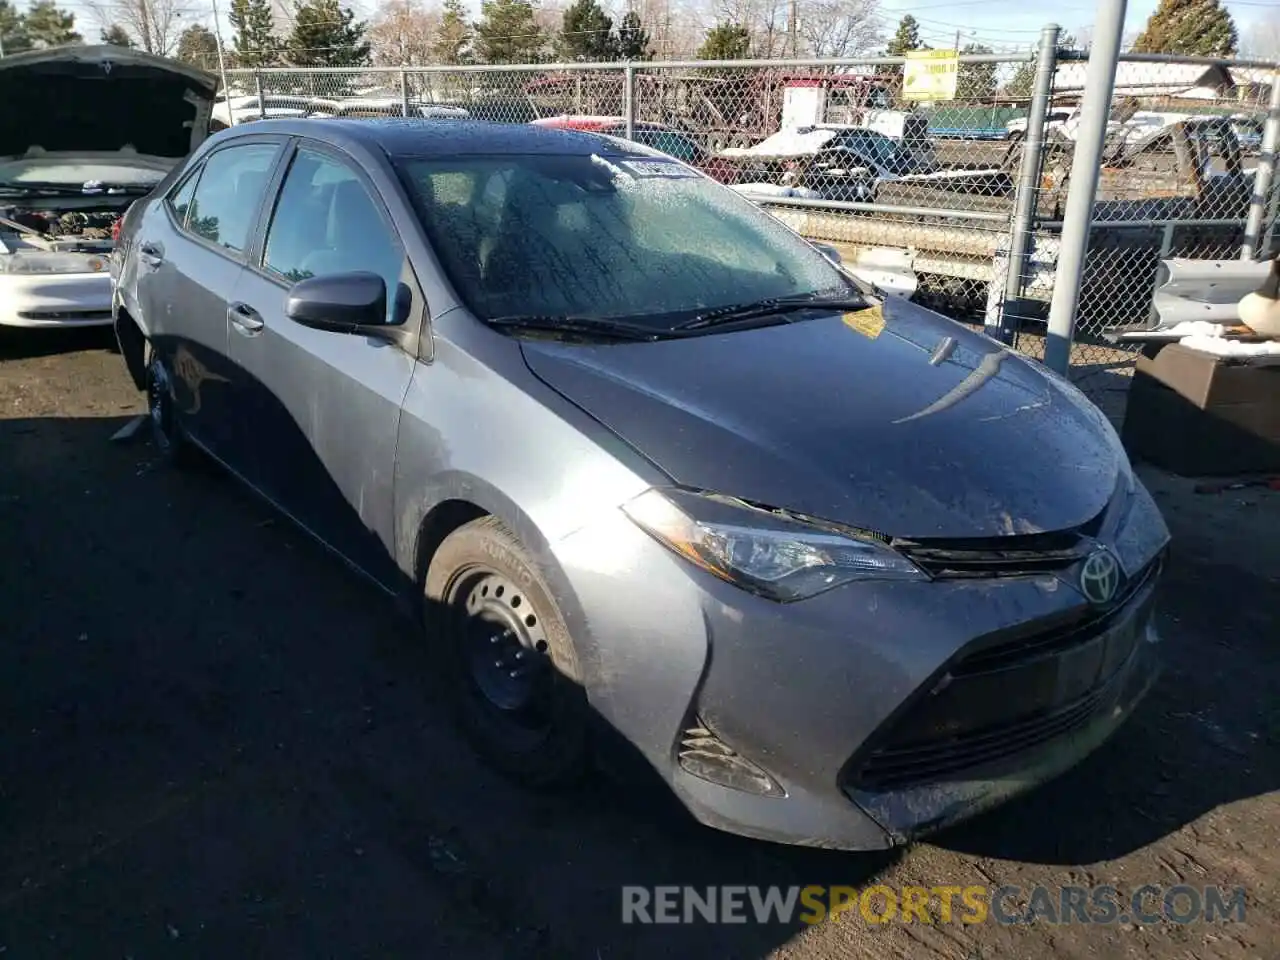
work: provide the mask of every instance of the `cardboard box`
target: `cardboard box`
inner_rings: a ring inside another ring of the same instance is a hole
[[[1280,357],[1230,358],[1208,354],[1175,344],[1151,344],[1137,361],[1122,431],[1123,440],[1132,457],[1145,460],[1177,474],[1193,476],[1218,476],[1280,471]]]

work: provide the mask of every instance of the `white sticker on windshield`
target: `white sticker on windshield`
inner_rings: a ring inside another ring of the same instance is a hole
[[[697,171],[678,163],[666,160],[658,159],[646,160],[618,160],[616,165],[631,176],[638,179],[697,179],[701,176]]]

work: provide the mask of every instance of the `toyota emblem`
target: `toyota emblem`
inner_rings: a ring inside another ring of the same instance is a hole
[[[1093,604],[1101,606],[1110,603],[1115,596],[1120,583],[1120,572],[1118,563],[1110,551],[1104,548],[1093,552],[1084,562],[1080,575],[1080,588],[1085,597]]]

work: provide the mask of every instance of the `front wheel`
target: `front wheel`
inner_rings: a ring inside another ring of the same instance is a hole
[[[588,708],[569,631],[546,583],[528,551],[497,517],[483,517],[461,527],[446,538],[431,561],[425,583],[427,632],[435,634],[447,669],[447,686],[455,701],[460,725],[480,753],[499,770],[530,786],[550,786],[573,781],[586,769]]]

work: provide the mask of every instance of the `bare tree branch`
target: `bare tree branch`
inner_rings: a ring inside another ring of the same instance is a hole
[[[368,34],[374,64],[392,66],[400,65],[421,66],[431,63],[432,45],[441,20],[441,12],[433,6],[426,6],[415,0],[384,0],[375,9]]]
[[[201,20],[193,0],[103,0],[87,0],[86,5],[104,30],[118,24],[135,40],[139,48],[147,52],[167,56],[172,55],[176,50],[179,38],[185,28]]]

